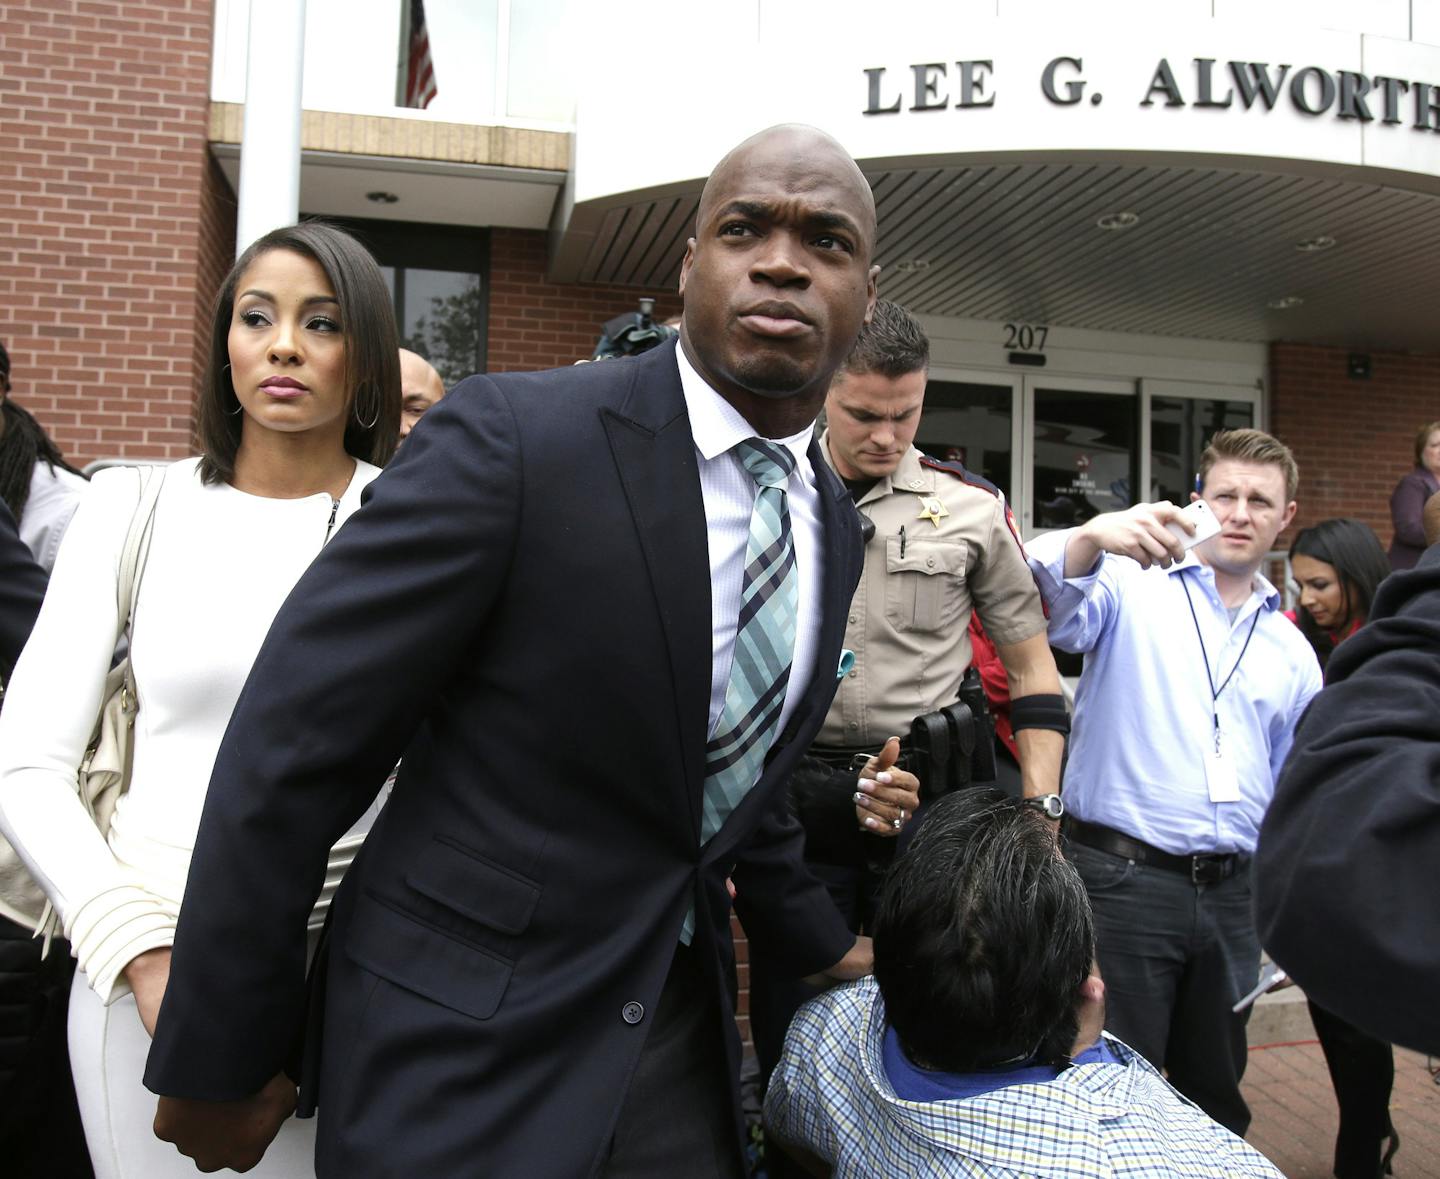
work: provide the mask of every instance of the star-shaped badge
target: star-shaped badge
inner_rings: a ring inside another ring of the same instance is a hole
[[[939,529],[941,519],[951,515],[948,510],[938,497],[921,497],[922,510],[917,519],[930,521]]]

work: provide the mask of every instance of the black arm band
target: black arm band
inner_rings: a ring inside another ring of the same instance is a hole
[[[1068,734],[1071,728],[1070,718],[1063,695],[1057,694],[1034,694],[1013,699],[1010,703],[1010,716],[1012,732],[1017,732],[1023,729],[1043,729]]]

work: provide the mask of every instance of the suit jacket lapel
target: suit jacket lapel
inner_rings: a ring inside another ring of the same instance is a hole
[[[694,444],[672,343],[632,361],[608,362],[631,366],[635,373],[628,393],[617,410],[602,410],[602,420],[643,551],[666,638],[674,690],[673,703],[685,769],[684,816],[692,837],[698,837],[709,707],[712,636],[708,537]]]

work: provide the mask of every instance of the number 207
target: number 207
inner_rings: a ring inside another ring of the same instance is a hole
[[[1041,325],[1007,323],[1003,325],[1006,335],[1004,349],[1026,352],[1044,352],[1049,327]]]

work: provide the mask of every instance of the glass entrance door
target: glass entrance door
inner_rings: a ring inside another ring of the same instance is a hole
[[[943,461],[960,461],[965,467],[1000,487],[1013,504],[1018,487],[1019,419],[1014,407],[1021,389],[1019,380],[976,373],[974,379],[934,379],[928,380],[925,407],[914,444],[927,455]]]
[[[1137,458],[1140,423],[1135,382],[1049,379],[1010,374],[947,370],[928,381],[925,408],[915,443],[922,451],[940,460],[957,460],[1004,491],[1026,538],[1037,531],[1068,526],[1130,503],[1131,488],[1137,485]]]
[[[1131,506],[1138,477],[1139,399],[1133,382],[1025,378],[1026,453],[1024,467],[1027,477],[1021,521],[1026,534],[1082,524],[1096,515]]]
[[[1077,525],[1100,513],[1123,509],[1143,500],[1187,503],[1201,449],[1216,430],[1261,424],[1259,388],[1177,381],[1099,379],[941,369],[928,381],[925,409],[915,442],[922,451],[940,460],[956,460],[1004,490],[1026,539],[1041,531]]]

